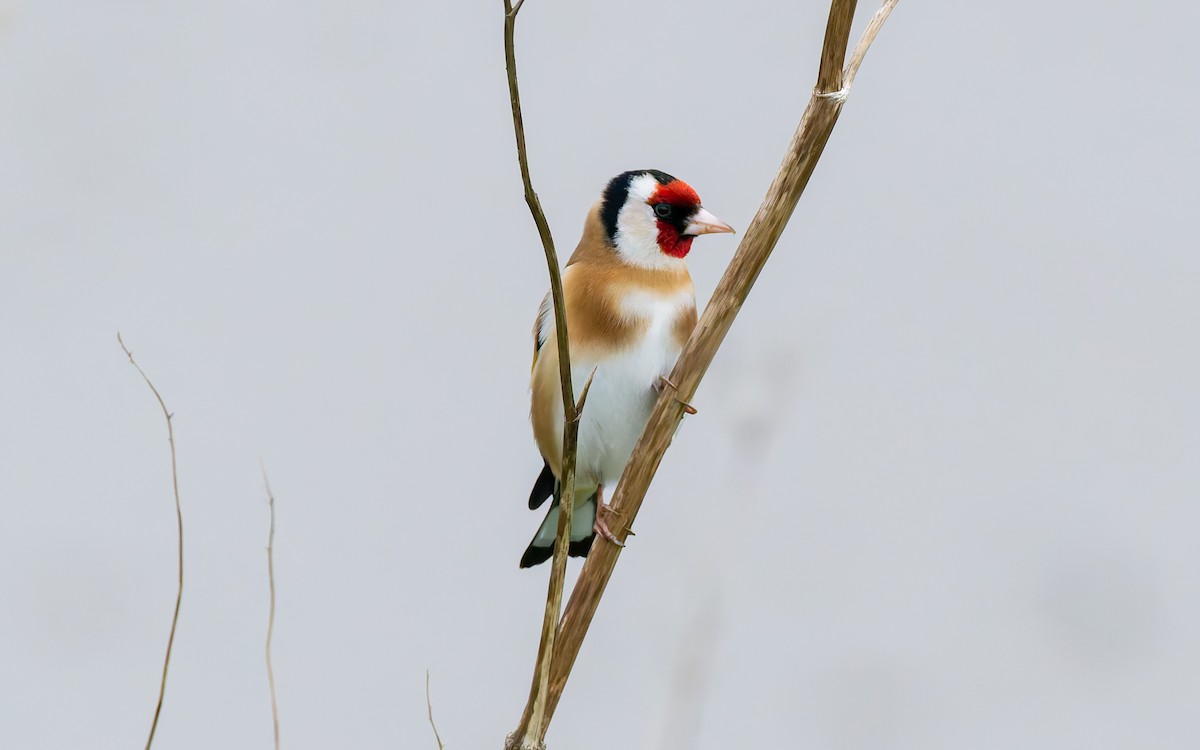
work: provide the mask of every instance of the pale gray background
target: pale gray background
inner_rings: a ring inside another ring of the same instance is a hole
[[[174,524],[164,426],[155,402],[115,344],[120,329],[175,411],[187,537],[187,591],[157,748],[268,748],[271,733],[264,667],[266,505],[257,460],[265,459],[279,503],[277,666],[285,746],[293,748],[433,748],[422,685],[431,668],[437,719],[449,749],[496,748],[518,718],[529,683],[547,570],[519,571],[515,563],[539,519],[523,503],[540,464],[526,425],[530,322],[546,284],[542,255],[520,195],[503,72],[499,2],[0,2],[0,602],[0,747],[129,749],[145,742],[174,593]],[[1200,69],[1196,3],[905,3],[874,46],[811,185],[667,458],[581,656],[549,739],[555,748],[1194,748],[1200,745],[1200,521],[1196,93]],[[529,0],[518,34],[535,179],[565,255],[605,180],[625,168],[658,167],[692,182],[716,214],[744,230],[774,172],[813,82],[827,4],[771,0],[571,3]],[[737,238],[700,239],[690,259],[700,296],[707,299]]]

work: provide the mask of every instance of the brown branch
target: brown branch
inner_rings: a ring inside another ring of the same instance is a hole
[[[843,89],[848,90],[852,84],[867,52],[885,22],[900,0],[886,0],[881,8],[877,11],[869,22],[858,43],[844,72],[843,79]]]
[[[538,197],[533,187],[528,161],[516,66],[514,37],[517,14],[524,0],[513,6],[510,0],[505,0],[505,14],[504,45],[512,114],[519,166],[524,189],[524,196],[536,226],[542,243],[550,277],[551,295],[554,313],[560,368],[560,377],[564,414],[570,416],[574,410],[566,316],[563,314],[565,306],[558,259],[551,231]]]
[[[426,693],[428,714],[429,722],[435,736],[435,741],[437,742],[438,750],[445,750],[434,720],[430,694],[430,674],[428,669],[426,672]]]
[[[264,484],[267,494],[270,520],[267,551],[269,594],[269,612],[265,644],[265,658],[271,704],[275,750],[280,749],[280,732],[275,680],[272,662],[272,644],[276,605],[276,591],[273,564],[273,545],[275,534],[275,502],[264,464],[260,461]]]
[[[622,519],[617,535],[624,542],[667,448],[685,411],[684,405],[691,400],[719,347],[788,222],[837,121],[846,96],[845,81],[853,76],[886,13],[868,29],[846,73],[843,69],[856,0],[832,0],[817,82],[779,171],[669,378],[678,388],[663,389],[619,483],[612,502],[614,513]],[[550,691],[542,730],[549,723],[622,548],[614,544],[593,546],[575,586],[560,625],[550,677]],[[533,706],[527,706],[518,732],[529,726]]]
[[[159,392],[134,358],[118,331],[117,337],[119,344],[131,363],[137,370],[157,400],[166,421],[169,441],[174,499],[177,521],[178,573],[177,593],[163,665],[160,689],[145,749],[150,750],[154,739],[163,704],[170,661],[180,613],[183,589],[183,523],[178,481],[177,464],[173,426],[173,415],[167,408]]]
[[[550,673],[562,600],[570,533],[575,503],[575,471],[579,418],[582,400],[577,407],[573,391],[566,312],[559,263],[550,228],[533,185],[529,167],[518,83],[515,53],[515,22],[524,0],[504,0],[504,50],[517,155],[526,201],[540,237],[548,270],[555,323],[560,381],[564,417],[559,505],[560,510],[538,651],[528,704],[528,713],[520,728],[506,739],[506,747],[533,748],[540,746],[548,718],[546,714],[549,703]]]
[[[832,0],[822,50],[816,88],[821,92],[832,92],[840,89],[842,85],[843,65],[846,53],[857,0]]]
[[[581,391],[580,396],[575,409],[575,416],[577,422],[582,414],[588,394],[599,365],[593,367]]]

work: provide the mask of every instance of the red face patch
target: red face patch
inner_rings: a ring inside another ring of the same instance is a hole
[[[674,225],[659,219],[657,241],[663,252],[672,257],[684,259],[690,251],[694,236],[682,235]]]
[[[664,202],[679,207],[692,207],[700,205],[701,201],[698,195],[691,186],[681,180],[677,179],[665,185],[659,185],[651,198],[650,203]]]
[[[662,251],[671,257],[684,258],[690,252],[693,236],[680,234],[683,227],[682,219],[692,213],[701,203],[698,195],[691,186],[680,180],[675,180],[665,185],[659,185],[648,202],[651,205],[665,203],[670,205],[675,209],[673,217],[666,219],[661,218],[657,220],[658,235],[657,240]]]

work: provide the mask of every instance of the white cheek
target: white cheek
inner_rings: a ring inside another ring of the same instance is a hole
[[[658,229],[655,221],[651,218],[648,206],[631,200],[624,205],[618,215],[616,245],[622,255],[633,261],[644,260],[655,254],[662,254],[657,242]]]
[[[628,197],[618,214],[615,245],[622,258],[635,265],[651,268],[669,268],[684,264],[682,259],[674,258],[663,252],[658,243],[658,223],[648,202],[659,184],[649,174],[632,180],[628,193]]]

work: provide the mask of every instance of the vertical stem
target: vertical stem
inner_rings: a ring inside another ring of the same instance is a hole
[[[439,750],[444,750],[444,746],[442,742],[434,720],[430,692],[430,675],[428,669],[426,672],[426,692],[428,716],[429,722],[435,735],[435,740]]]
[[[856,0],[834,0],[831,5],[824,40],[816,90],[823,93],[838,91],[842,88],[844,60],[848,46],[850,32],[856,7]]]
[[[150,750],[154,739],[164,700],[170,660],[181,608],[184,576],[183,557],[183,523],[179,490],[176,453],[173,429],[173,414],[168,410],[162,397],[146,374],[134,359],[132,353],[124,343],[120,333],[117,333],[118,342],[131,363],[141,376],[157,400],[166,421],[170,451],[173,490],[177,524],[178,577],[176,598],[163,665],[159,694],[145,748]]]
[[[522,748],[539,746],[546,730],[550,672],[562,600],[570,532],[575,502],[575,472],[579,410],[576,406],[572,383],[566,311],[559,264],[550,229],[532,182],[528,161],[517,74],[514,39],[516,18],[524,0],[518,0],[515,7],[510,0],[504,0],[504,47],[515,140],[525,199],[535,223],[543,246],[549,276],[554,313],[564,418],[559,505],[560,509],[541,635],[527,711],[509,743]]]
[[[260,464],[262,470],[264,485],[267,493],[270,520],[267,551],[269,594],[269,611],[265,647],[265,658],[271,704],[275,750],[280,749],[280,730],[275,680],[272,661],[272,645],[276,606],[276,591],[273,564],[273,547],[276,523],[275,502],[264,465]]]

